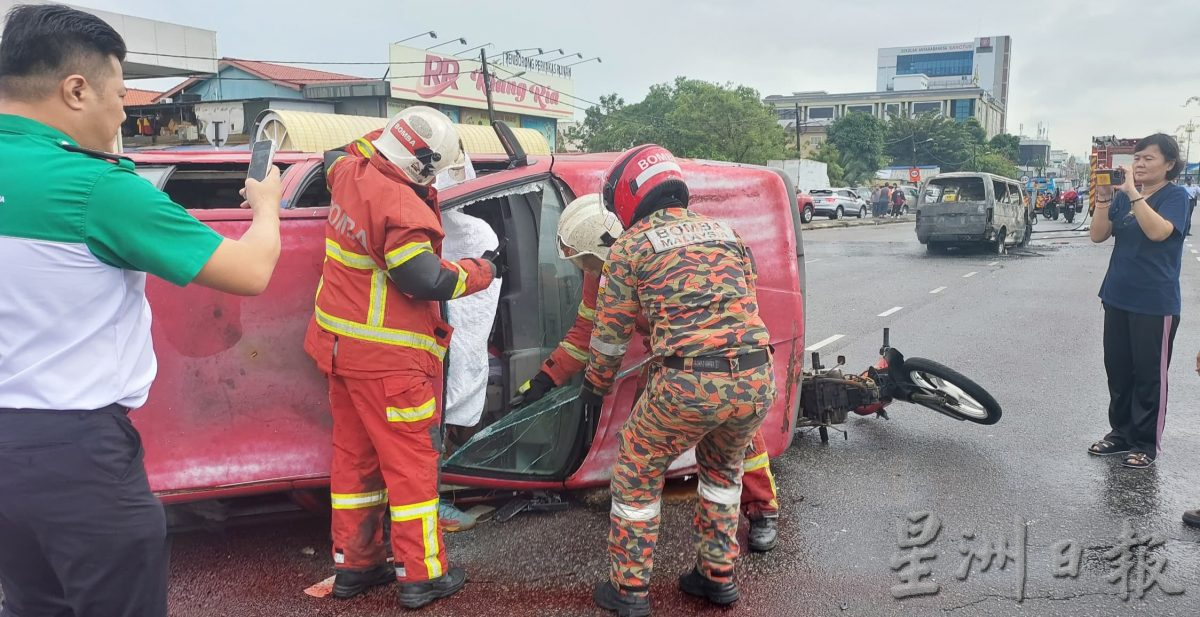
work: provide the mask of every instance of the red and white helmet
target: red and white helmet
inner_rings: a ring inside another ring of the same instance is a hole
[[[451,120],[438,110],[423,106],[413,106],[400,111],[388,122],[380,136],[373,143],[377,150],[390,162],[403,171],[412,182],[419,185],[430,185],[441,171],[449,171],[452,176],[464,171],[465,159],[460,138]]]
[[[638,211],[643,204],[654,204],[662,197],[673,196],[686,206],[688,202],[688,191],[681,169],[672,153],[658,145],[649,144],[635,147],[623,153],[609,169],[604,176],[601,195],[605,207],[616,215],[626,229],[647,213]]]

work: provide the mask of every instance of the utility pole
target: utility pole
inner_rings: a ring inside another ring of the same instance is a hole
[[[795,134],[797,158],[803,158],[801,155],[801,137],[800,114],[800,107],[798,101],[795,104]]]
[[[489,123],[495,124],[494,108],[492,94],[492,87],[491,78],[488,67],[486,49],[481,49],[480,54],[482,67],[481,68],[484,82],[484,86],[488,112],[489,118]]]

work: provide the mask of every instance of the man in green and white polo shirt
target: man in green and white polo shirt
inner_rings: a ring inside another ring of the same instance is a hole
[[[108,153],[124,120],[122,62],[126,49],[120,35],[94,15],[57,5],[18,6],[8,14],[0,44],[0,583],[5,595],[4,615],[72,615],[76,617],[166,616],[167,565],[164,512],[148,486],[139,438],[126,413],[145,402],[157,368],[150,337],[150,309],[144,293],[147,272],[181,286],[192,282],[246,296],[260,293],[268,283],[280,251],[278,211],[281,191],[278,169],[262,183],[247,180],[244,193],[254,221],[241,240],[224,239],[134,173],[130,161]]]

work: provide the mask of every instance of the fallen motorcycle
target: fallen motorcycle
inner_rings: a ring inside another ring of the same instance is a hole
[[[989,425],[997,423],[1002,415],[1001,407],[984,388],[950,368],[928,359],[914,357],[908,358],[889,345],[890,333],[886,328],[879,361],[865,372],[857,375],[844,373],[840,368],[846,360],[839,356],[837,366],[827,368],[821,365],[819,352],[812,353],[812,370],[805,372],[802,383],[801,414],[796,426],[797,430],[818,429],[822,442],[828,442],[828,428],[845,422],[849,414],[887,418],[886,407],[896,400],[920,405],[957,420]]]

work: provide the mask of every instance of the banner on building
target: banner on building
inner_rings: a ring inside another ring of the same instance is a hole
[[[420,102],[478,109],[487,109],[484,79],[478,57],[458,57],[401,45],[392,45],[390,52],[390,80],[392,97]],[[573,85],[570,68],[509,52],[489,61],[494,108],[499,112],[549,118],[569,118],[574,116]]]

